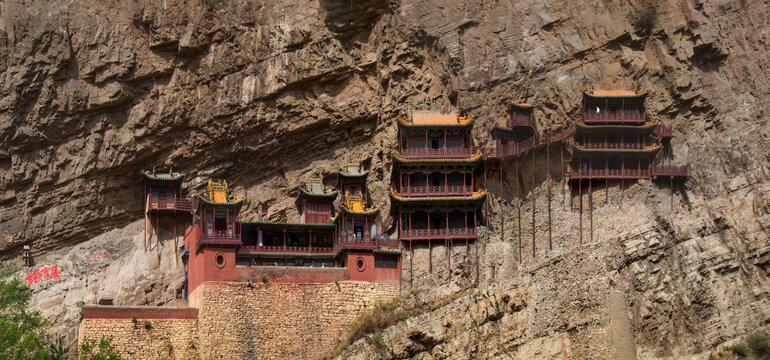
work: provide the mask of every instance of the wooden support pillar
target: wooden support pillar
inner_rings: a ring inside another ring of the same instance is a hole
[[[159,216],[157,215],[155,216],[156,222],[155,232],[156,236],[156,249],[158,248],[160,240],[159,235]],[[152,247],[151,248],[152,250]]]
[[[516,198],[517,214],[517,221],[518,225],[517,234],[519,246],[519,261],[521,264],[522,258],[522,247],[521,224],[521,191],[519,185],[519,167],[518,156],[516,159],[515,171],[516,185],[516,195],[515,200]]]
[[[590,241],[593,242],[593,226],[592,205],[592,179],[589,179],[589,211],[590,231]]]
[[[428,241],[429,247],[429,273],[432,274],[432,247],[431,240],[429,237]],[[429,224],[430,222],[430,217],[428,220]],[[429,233],[430,235],[430,230]]]
[[[532,152],[532,168],[531,172],[532,178],[532,254],[534,259],[536,257],[536,253],[535,246],[536,240],[535,236],[536,230],[535,216],[536,212],[536,197],[535,176],[534,172],[535,168],[535,153],[533,147]]]
[[[548,250],[553,250],[553,242],[551,236],[551,141],[550,143],[551,138],[549,134],[547,138],[548,142],[548,145],[546,145],[546,167],[548,175],[547,181],[548,185],[548,193],[546,196],[548,199]]]
[[[413,285],[413,262],[414,254],[412,246],[412,242],[410,239],[409,243],[410,255],[410,281],[409,279],[410,289],[411,289]]]
[[[670,181],[671,199],[671,210],[673,210],[673,193],[674,195],[673,188],[673,176],[670,176]]]
[[[476,271],[476,275],[475,284],[477,288],[479,285],[479,269],[478,250],[478,238],[476,238],[475,240],[474,238],[475,254]]]
[[[582,198],[582,178],[579,178],[579,183],[578,181],[579,187],[579,243],[581,246],[583,242],[582,239],[582,209],[583,205]]]
[[[283,243],[282,247],[284,252],[286,251],[286,230],[284,227],[282,237]]]
[[[565,192],[565,182],[566,182],[564,170],[563,148],[564,147],[563,142],[559,145],[560,151],[560,161],[561,175],[562,195],[562,200],[561,205],[563,206],[564,202]]]
[[[179,265],[178,264],[178,258],[177,254],[178,250],[177,228],[177,221],[176,217],[173,218],[174,224],[174,258],[175,266]]]
[[[504,231],[505,233],[504,226],[504,195],[503,176],[504,166],[504,162],[501,158],[500,165],[500,206],[501,226],[501,230],[500,234],[501,238],[501,242],[504,242]]]

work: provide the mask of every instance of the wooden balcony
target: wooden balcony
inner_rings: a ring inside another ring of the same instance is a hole
[[[401,196],[414,197],[441,196],[469,196],[473,195],[473,190],[471,186],[445,186],[404,186],[400,192]]]
[[[657,165],[652,167],[652,174],[653,178],[662,177],[688,177],[688,173],[689,167],[686,165],[679,166],[675,165]]]
[[[420,148],[416,149],[404,149],[402,155],[406,158],[427,158],[431,159],[436,158],[466,158],[472,156],[472,150],[468,148],[441,148],[437,149],[427,148]]]
[[[534,114],[527,115],[523,115],[513,114],[507,121],[507,128],[522,127],[534,127]]]
[[[472,239],[476,238],[476,228],[448,228],[450,229],[443,228],[441,229],[414,229],[410,230],[400,229],[400,240],[419,240],[452,239]]]
[[[577,144],[577,146],[584,149],[593,150],[605,150],[609,151],[616,150],[640,150],[654,146],[658,144],[644,143],[587,143],[585,144]]]
[[[650,170],[626,169],[623,170],[619,169],[604,169],[582,170],[575,170],[573,169],[569,176],[570,180],[587,179],[637,179],[650,178]]]
[[[240,234],[230,234],[226,231],[215,231],[210,234],[206,233],[202,234],[199,240],[198,245],[199,249],[203,245],[230,246],[236,246],[241,245],[242,241],[241,240]]]
[[[596,113],[591,112],[587,113],[583,113],[582,119],[585,124],[617,124],[638,125],[643,125],[646,121],[646,113],[627,114],[619,112],[602,112],[598,114]]]
[[[673,136],[673,129],[671,126],[659,125],[653,130],[653,134],[661,138],[672,138]]]
[[[192,199],[188,198],[170,197],[154,197],[150,196],[148,210],[151,211],[169,211],[190,212],[193,210]]]
[[[330,254],[334,252],[334,248],[330,246],[329,247],[305,246],[300,247],[294,246],[258,246],[243,246],[240,248],[240,252],[248,252],[271,253],[285,253],[308,254]]]

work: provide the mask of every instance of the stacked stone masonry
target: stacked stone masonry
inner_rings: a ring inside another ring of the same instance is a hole
[[[80,325],[79,342],[88,339],[98,340],[104,337],[112,337],[113,343],[126,359],[255,359],[259,358],[312,359],[322,358],[333,350],[341,335],[361,312],[370,308],[379,301],[386,302],[398,295],[398,284],[386,284],[355,282],[318,283],[310,284],[271,282],[246,283],[240,282],[205,282],[190,295],[190,306],[199,308],[197,319],[151,319],[137,318],[136,323],[130,318],[115,319],[102,313],[86,316]],[[145,328],[145,319],[150,325],[150,329]]]
[[[125,359],[193,359],[198,358],[197,348],[198,338],[198,321],[194,319],[143,319],[137,318],[136,323],[131,319],[85,319],[80,323],[78,343],[82,344],[85,339],[98,341],[102,338],[112,338],[112,343]]]
[[[252,284],[233,282],[206,282],[190,295],[190,305],[199,308],[198,318],[200,342],[199,350],[202,359],[302,358],[307,359],[322,358],[333,349],[342,333],[362,311],[371,307],[379,301],[385,302],[398,295],[398,284],[388,284],[347,282],[310,284],[261,282]]]

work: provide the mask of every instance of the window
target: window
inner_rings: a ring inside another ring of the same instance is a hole
[[[363,224],[355,224],[354,227],[354,234],[356,239],[359,240],[363,239],[364,233],[364,228]]]
[[[386,268],[393,269],[397,268],[397,258],[394,256],[390,256],[378,255],[376,256],[375,257],[375,268]]]
[[[225,259],[222,253],[217,253],[216,258],[216,266],[221,269],[222,268],[225,266]]]

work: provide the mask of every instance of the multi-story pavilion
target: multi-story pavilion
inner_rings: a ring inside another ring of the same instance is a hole
[[[475,177],[482,164],[482,153],[474,147],[472,136],[473,118],[451,113],[442,113],[433,108],[410,109],[408,116],[398,116],[398,150],[393,152],[395,182],[390,192],[391,202],[391,215],[396,216],[398,221],[398,239],[408,244],[410,251],[410,287],[412,283],[413,242],[427,243],[429,251],[429,272],[432,272],[432,245],[438,242],[444,243],[447,253],[449,275],[451,279],[451,248],[455,241],[476,242],[480,211],[487,192],[483,190],[476,190]]]

